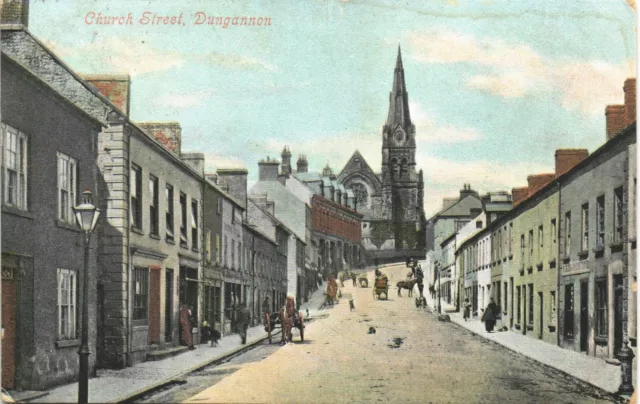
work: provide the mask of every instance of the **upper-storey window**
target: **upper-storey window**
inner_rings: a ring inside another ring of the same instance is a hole
[[[4,193],[3,202],[6,205],[15,207],[23,210],[27,210],[27,181],[28,177],[27,162],[27,136],[23,133],[15,129],[3,124],[2,127],[2,144],[4,156],[2,160],[3,188]]]
[[[57,153],[57,163],[58,213],[58,219],[65,222],[74,224],[74,217],[73,208],[76,204],[77,192],[77,164],[76,160],[62,153]]]

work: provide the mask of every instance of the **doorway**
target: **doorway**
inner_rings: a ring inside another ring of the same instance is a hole
[[[165,292],[165,342],[171,342],[173,334],[173,302],[174,278],[173,269],[166,269]]]
[[[615,275],[613,280],[614,282],[614,352],[614,356],[617,356],[619,352],[622,347],[622,335],[623,327],[622,320],[623,298],[623,291],[622,276],[618,275]]]
[[[580,351],[584,352],[588,350],[588,336],[589,332],[588,315],[588,281],[581,281],[580,286],[580,297],[581,295],[580,304]]]
[[[2,371],[1,375],[2,379],[2,388],[11,389],[15,388],[15,355],[17,340],[16,336],[17,322],[17,283],[15,280],[16,269],[10,268],[2,268],[2,304],[1,308],[2,312]]]
[[[538,292],[540,304],[539,307],[539,335],[539,339],[543,339],[544,321],[543,322],[544,314],[544,309],[543,292]]]

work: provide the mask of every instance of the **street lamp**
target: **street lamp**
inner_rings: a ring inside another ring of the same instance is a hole
[[[88,290],[90,242],[91,234],[95,227],[101,212],[92,204],[91,191],[87,189],[83,192],[83,203],[73,208],[80,229],[85,233],[84,242],[84,264],[83,287],[82,325],[81,334],[81,345],[78,352],[80,361],[79,377],[78,400],[79,404],[84,404],[88,403],[88,358],[91,352],[88,343]]]

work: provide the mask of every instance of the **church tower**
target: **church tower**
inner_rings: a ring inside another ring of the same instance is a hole
[[[389,110],[387,118],[382,130],[382,193],[381,216],[389,220],[394,236],[396,249],[414,248],[417,238],[416,230],[420,228],[416,223],[420,221],[422,206],[419,202],[422,197],[420,190],[422,180],[416,170],[415,154],[416,150],[415,127],[411,121],[400,46],[399,46],[394,74],[393,85],[389,99]]]

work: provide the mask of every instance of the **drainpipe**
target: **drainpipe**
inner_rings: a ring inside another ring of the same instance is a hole
[[[126,354],[127,366],[132,366],[131,354],[132,350],[132,330],[133,322],[131,298],[133,291],[132,279],[133,269],[133,258],[135,251],[131,247],[130,236],[131,238],[131,225],[130,220],[131,204],[130,191],[131,181],[130,177],[131,169],[131,137],[129,134],[127,153],[128,177],[127,186],[127,229],[127,246],[126,251],[129,253],[127,269],[128,272],[127,277],[128,282],[127,287],[126,305],[127,309],[127,320],[126,337],[127,345]],[[123,125],[123,140],[126,135],[126,130],[127,126],[125,121]]]
[[[558,192],[558,201],[556,233],[557,246],[556,269],[556,274],[557,278],[556,283],[557,287],[556,296],[556,333],[557,345],[560,346],[560,334],[559,319],[560,307],[559,300],[561,289],[561,269],[562,271],[561,262],[564,258],[560,256],[560,247],[562,242],[560,238],[560,227],[562,215],[561,210],[561,194],[562,188],[561,183],[559,180],[557,184]],[[566,223],[564,225],[566,228]]]

